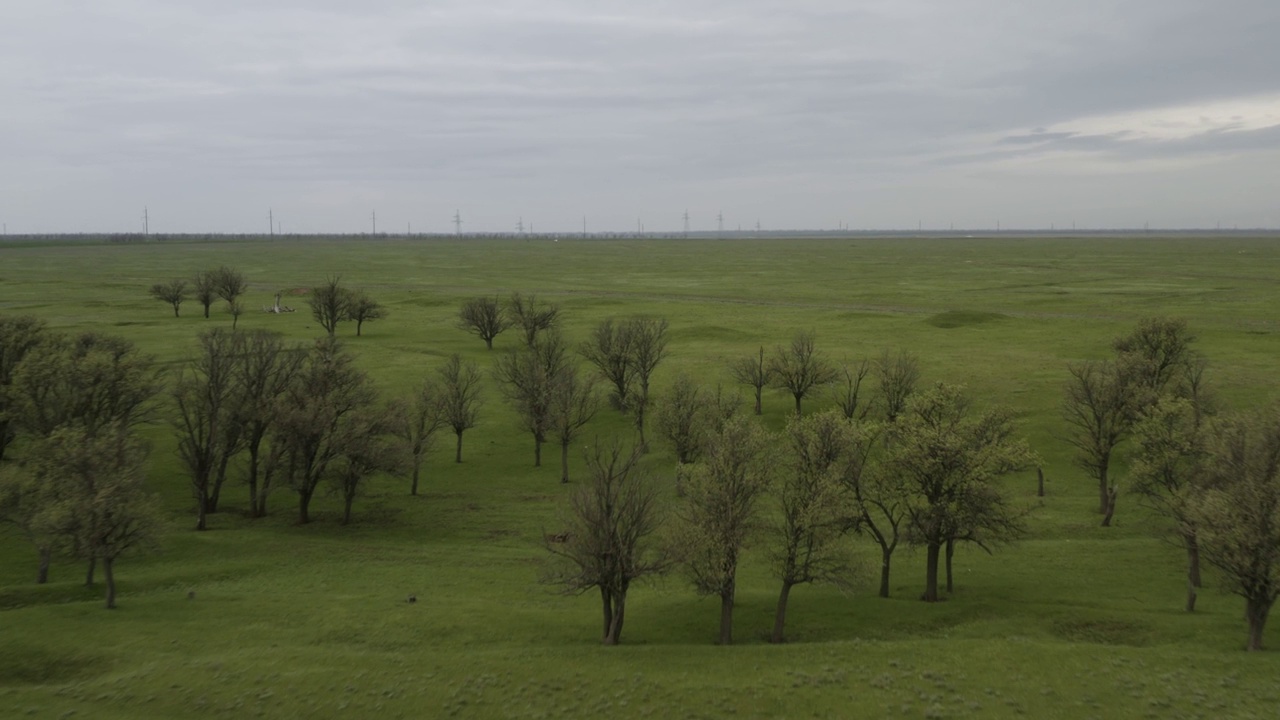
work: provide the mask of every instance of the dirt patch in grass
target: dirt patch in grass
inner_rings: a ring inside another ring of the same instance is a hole
[[[1063,639],[1071,642],[1140,647],[1149,644],[1151,633],[1150,628],[1143,624],[1130,621],[1095,619],[1059,619],[1053,623],[1053,633]]]
[[[959,310],[940,313],[927,318],[926,322],[938,328],[949,329],[983,324],[1007,318],[1008,316],[998,313]]]

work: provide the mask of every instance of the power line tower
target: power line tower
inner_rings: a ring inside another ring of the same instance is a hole
[[[722,211],[718,211],[717,217],[718,229],[718,234],[723,236],[723,216]]]
[[[455,214],[453,220],[454,225],[455,223],[455,234],[460,237],[462,221],[459,210],[455,210]]]
[[[683,235],[686,239],[688,237],[690,225],[690,218],[687,208],[683,215]]]
[[[525,230],[523,221],[522,217],[520,217],[516,226],[517,232],[523,236]]]
[[[144,224],[144,235],[149,235],[149,209],[144,205],[144,213],[142,217]]]
[[[371,214],[372,230],[372,234],[375,235],[377,234],[376,229],[376,209]]]

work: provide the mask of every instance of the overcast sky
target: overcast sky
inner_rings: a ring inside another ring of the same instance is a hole
[[[184,0],[0,0],[0,217],[9,232],[140,231],[146,206],[152,232],[266,232],[270,208],[286,232],[367,232],[376,210],[379,231],[451,232],[456,210],[466,231],[514,231],[519,221],[539,232],[587,229],[678,231],[687,208],[693,230],[715,230],[720,212],[726,228],[863,228],[1118,227],[1280,227],[1280,1],[1264,0]]]

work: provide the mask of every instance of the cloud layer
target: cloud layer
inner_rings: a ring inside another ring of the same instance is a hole
[[[677,230],[687,208],[694,229],[714,229],[719,212],[727,227],[812,228],[972,227],[1141,226],[1280,225],[1273,189],[1280,184],[1280,5],[1269,0],[1109,0],[998,2],[994,0],[833,0],[467,1],[222,0],[217,3],[145,0],[47,1],[0,8],[0,158],[0,216],[12,232],[136,230],[145,204],[158,231],[262,231],[270,207],[288,231],[362,232],[376,209],[382,230],[449,231],[455,209],[471,230],[513,230],[520,217],[538,230],[593,229]]]

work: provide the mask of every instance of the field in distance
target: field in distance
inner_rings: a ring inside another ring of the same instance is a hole
[[[853,593],[802,585],[791,594],[787,645],[767,644],[778,588],[759,546],[748,549],[740,575],[734,647],[716,647],[718,601],[697,596],[679,574],[632,590],[622,646],[599,647],[599,598],[559,596],[538,581],[544,534],[557,532],[566,493],[555,460],[534,469],[532,443],[488,376],[479,425],[466,436],[465,463],[455,464],[447,437],[428,461],[421,496],[409,497],[407,478],[379,477],[344,528],[338,498],[319,496],[310,525],[296,526],[293,494],[277,492],[263,520],[246,519],[247,490],[232,481],[208,532],[194,533],[195,514],[164,414],[144,432],[152,444],[149,483],[165,500],[167,530],[162,553],[119,561],[120,609],[101,610],[101,588],[84,589],[80,563],[55,562],[49,585],[35,585],[36,553],[17,533],[0,533],[0,716],[29,717],[527,717],[1271,717],[1280,699],[1277,653],[1244,654],[1243,601],[1222,593],[1211,571],[1196,614],[1182,613],[1184,553],[1163,534],[1165,522],[1124,494],[1124,450],[1115,527],[1099,528],[1096,487],[1072,463],[1060,409],[1067,362],[1108,356],[1111,340],[1150,315],[1185,317],[1223,403],[1240,409],[1275,402],[1280,347],[1280,237],[706,240],[344,240],[0,246],[0,313],[37,315],[59,331],[104,331],[128,338],[176,370],[204,329],[232,325],[220,302],[207,320],[190,300],[179,316],[146,294],[150,285],[228,264],[250,281],[239,328],[276,330],[305,343],[323,334],[307,309],[307,291],[335,274],[388,307],[388,318],[337,332],[385,397],[407,393],[456,352],[489,370],[495,356],[517,346],[514,330],[497,337],[493,350],[455,326],[460,303],[477,295],[535,294],[562,307],[565,334],[575,345],[604,318],[646,315],[669,320],[671,354],[655,371],[654,393],[660,397],[680,371],[734,392],[726,363],[813,330],[820,352],[837,363],[904,349],[919,356],[923,382],[963,383],[979,404],[1012,407],[1021,433],[1042,458],[1048,495],[1037,498],[1034,469],[1006,479],[1007,494],[1029,513],[1027,538],[990,556],[966,545],[956,553],[957,588],[945,603],[923,604],[924,553],[898,551],[890,599],[877,598],[872,543],[858,540],[869,561],[866,579]],[[587,428],[587,438],[631,437],[631,421],[606,408]],[[781,430],[794,405],[782,391],[766,391],[763,424]],[[644,465],[670,489],[676,461],[656,438]],[[821,393],[805,403],[806,414],[834,404]],[[263,313],[278,293],[294,313]],[[580,452],[573,453],[570,475],[585,470]]]

